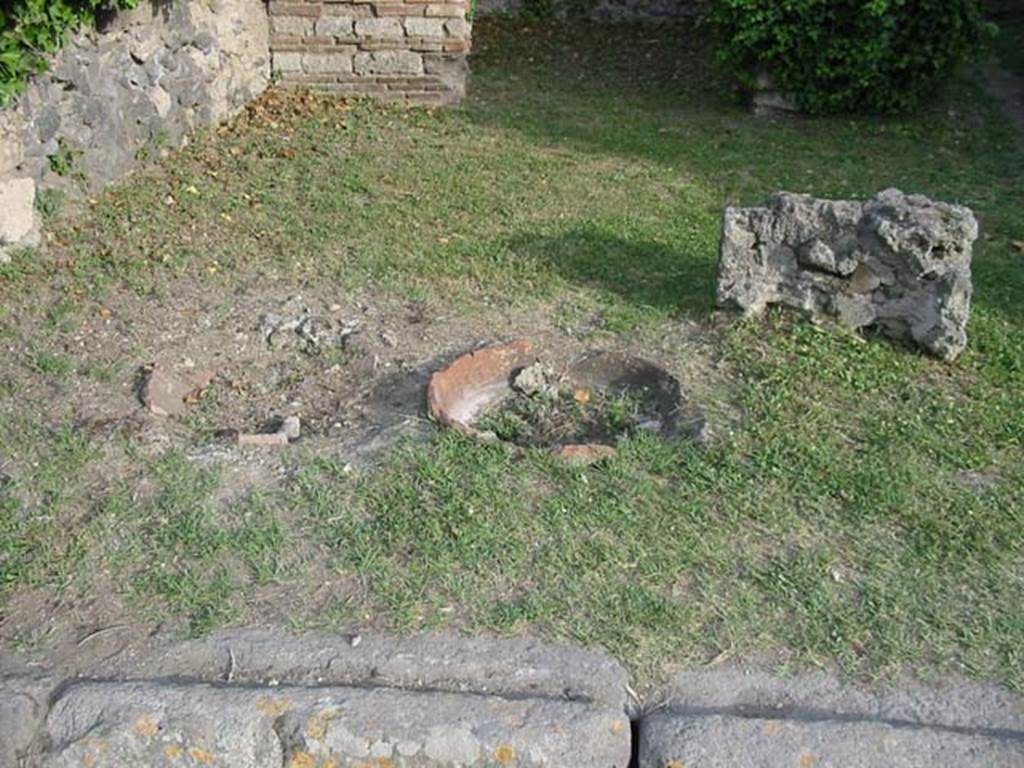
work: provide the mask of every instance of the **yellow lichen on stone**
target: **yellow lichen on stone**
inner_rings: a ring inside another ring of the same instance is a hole
[[[277,698],[270,696],[262,696],[257,700],[256,707],[263,714],[268,717],[276,718],[292,709],[294,705],[291,701],[286,698]]]
[[[293,755],[288,764],[288,768],[316,768],[316,760],[310,753],[303,751],[296,751]]]
[[[818,762],[818,757],[812,754],[806,754],[801,757],[799,762],[800,768],[813,768]]]
[[[306,733],[310,738],[321,741],[326,737],[328,723],[337,716],[337,710],[327,709],[312,715],[308,718],[306,726]]]
[[[615,734],[619,734],[623,733],[627,729],[627,725],[626,721],[622,720],[615,720],[612,726],[612,732]]]
[[[782,725],[779,721],[771,720],[764,725],[763,730],[764,735],[771,737],[776,735],[782,731]]]
[[[666,764],[666,768],[686,768],[685,764],[680,761],[671,761]]]
[[[394,763],[391,759],[384,757],[378,757],[376,761],[377,765],[377,768],[394,768]]]
[[[184,751],[179,745],[169,745],[164,748],[164,753],[167,758],[171,760],[177,760],[183,755]]]
[[[201,748],[194,747],[188,750],[189,756],[196,762],[204,764],[212,764],[215,760],[215,756],[211,753]]]
[[[506,766],[514,764],[517,758],[516,750],[511,745],[499,745],[494,752],[494,758],[501,766]]]
[[[155,737],[159,732],[159,727],[150,715],[146,714],[137,718],[134,725],[134,730],[137,735],[148,737]]]

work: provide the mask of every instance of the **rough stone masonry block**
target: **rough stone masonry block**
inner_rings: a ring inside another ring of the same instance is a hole
[[[274,52],[272,55],[273,68],[275,72],[282,73],[293,73],[302,71],[302,54],[293,52]]]
[[[404,35],[403,25],[400,18],[368,18],[355,20],[355,36],[373,39],[401,39]]]
[[[388,75],[399,74],[415,75],[423,73],[423,64],[422,57],[418,54],[410,51],[394,50],[366,52],[356,54],[353,61],[353,71],[359,75]]]
[[[307,53],[302,55],[302,70],[311,74],[348,74],[352,72],[353,59],[351,53],[343,51],[328,53]]]
[[[277,35],[304,36],[312,35],[314,30],[314,19],[309,17],[291,16],[270,16],[271,32]]]
[[[353,35],[355,20],[353,17],[343,16],[326,16],[317,20],[315,28],[316,34],[321,36],[350,37]]]
[[[414,37],[434,37],[439,38],[445,36],[445,19],[435,18],[409,17],[404,20],[405,30],[408,35]]]
[[[488,695],[329,687],[291,687],[261,688],[149,682],[71,684],[55,702],[45,724],[51,748],[42,765],[46,768],[77,768],[82,765],[147,766],[209,765],[236,768],[280,768],[284,766],[417,766],[443,768],[459,766],[524,766],[560,768],[626,768],[630,754],[630,727],[621,710],[562,700],[512,699]]]
[[[854,328],[872,327],[893,338],[910,341],[943,360],[954,360],[966,345],[972,286],[970,269],[973,243],[978,234],[978,225],[970,209],[888,189],[867,202],[819,200],[805,195],[777,193],[765,207],[726,209],[720,253],[717,303],[755,315],[774,303],[796,308],[815,318],[830,318]]]

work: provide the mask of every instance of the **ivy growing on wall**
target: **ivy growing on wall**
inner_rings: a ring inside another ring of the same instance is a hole
[[[48,55],[57,50],[66,40],[67,35],[81,27],[95,25],[97,13],[107,9],[134,7],[139,0],[0,0],[0,106],[8,103],[24,89],[29,75],[46,69]]]

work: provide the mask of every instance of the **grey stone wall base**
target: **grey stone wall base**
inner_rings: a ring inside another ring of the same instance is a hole
[[[665,692],[645,703],[633,729],[627,711],[628,677],[619,663],[598,653],[523,640],[451,637],[299,636],[240,630],[186,643],[127,649],[91,666],[0,676],[0,768],[175,766],[239,768],[395,768],[475,766],[521,766],[561,768],[776,768],[919,768],[1017,768],[1024,765],[1024,698],[992,686],[865,690],[823,674],[788,679],[733,670],[695,671],[677,676]],[[0,659],[0,669],[15,669],[11,659]]]
[[[895,689],[873,692],[848,686],[827,675],[813,675],[784,680],[767,675],[732,672],[697,672],[680,675],[674,682],[663,707],[639,723],[639,766],[701,766],[707,768],[746,766],[796,766],[804,768],[935,768],[943,766],[966,768],[1024,766],[1024,701],[1018,696],[995,687],[975,686],[941,689]]]

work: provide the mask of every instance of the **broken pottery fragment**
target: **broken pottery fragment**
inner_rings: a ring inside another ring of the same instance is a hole
[[[211,370],[180,372],[165,364],[159,363],[150,366],[141,393],[141,401],[153,413],[160,416],[180,416],[185,414],[188,408],[217,375]]]

